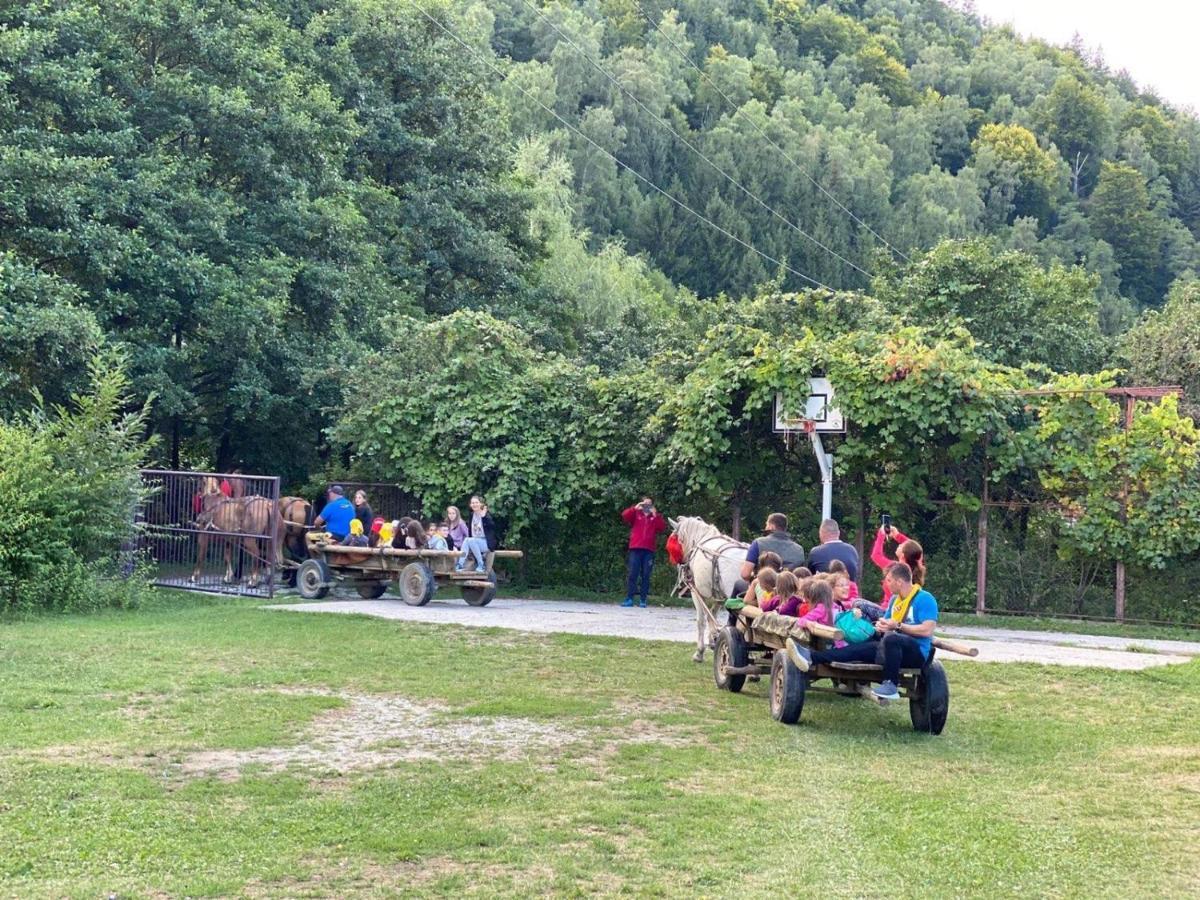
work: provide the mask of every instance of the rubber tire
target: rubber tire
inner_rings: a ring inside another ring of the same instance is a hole
[[[950,695],[948,682],[945,671],[941,663],[935,660],[926,667],[919,677],[917,687],[920,698],[910,700],[910,717],[915,731],[939,735],[943,730],[947,719]]]
[[[807,677],[795,665],[788,656],[786,650],[776,650],[773,658],[770,688],[770,709],[772,718],[784,724],[794,724],[799,721],[805,700],[807,684]]]
[[[302,562],[296,573],[296,586],[301,597],[307,600],[314,600],[321,599],[329,594],[332,577],[329,567],[323,560],[315,559],[309,559]]]
[[[356,585],[356,589],[359,596],[365,599],[377,599],[385,593],[390,583],[386,581],[368,582],[359,581]]]
[[[486,589],[463,586],[461,588],[462,597],[470,606],[481,607],[488,605],[496,595],[496,576],[494,572],[488,572],[488,579],[491,583],[491,587]]]
[[[429,603],[433,595],[435,585],[435,581],[433,573],[429,566],[421,562],[412,562],[405,566],[398,579],[398,591],[403,601],[409,606],[423,606]]]
[[[717,634],[713,651],[714,681],[718,689],[725,690],[736,693],[743,689],[747,676],[743,674],[737,675],[722,675],[721,670],[723,665],[738,667],[745,666],[749,663],[749,652],[743,637],[734,626],[725,626]]]

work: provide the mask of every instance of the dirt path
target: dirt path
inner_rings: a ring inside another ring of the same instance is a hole
[[[498,599],[485,608],[470,607],[458,600],[434,601],[423,607],[409,607],[397,599],[341,600],[268,606],[272,610],[357,614],[397,620],[482,627],[498,627],[536,633],[567,633],[695,643],[695,614],[689,609],[666,608],[626,609],[613,604],[566,601]],[[938,632],[979,648],[978,662],[1025,662],[1131,670],[1184,662],[1200,654],[1200,643],[1080,635],[1066,633],[948,626]],[[961,660],[970,658],[944,653],[943,659]]]

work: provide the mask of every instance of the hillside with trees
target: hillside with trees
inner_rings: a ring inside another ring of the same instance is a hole
[[[1131,616],[1195,620],[1200,613],[1164,567],[1200,569],[1200,471],[1197,467],[1200,125],[1088,51],[1022,39],[938,0],[701,0],[248,2],[41,0],[0,5],[0,404],[7,442],[21,447],[98,407],[129,414],[108,458],[126,460],[131,422],[147,437],[144,457],[167,466],[276,473],[294,487],[345,474],[401,483],[432,510],[478,488],[506,515],[510,536],[531,546],[530,578],[604,588],[618,564],[612,508],[640,490],[721,521],[756,520],[775,505],[815,519],[812,457],[770,435],[770,400],[820,370],[837,380],[852,429],[838,445],[838,516],[861,532],[881,509],[912,523],[941,561],[940,596],[968,604],[980,494],[1005,502],[994,561],[1010,608],[1109,612],[1113,554],[1133,565]],[[1127,434],[1101,389],[1134,382],[1183,384],[1185,397],[1148,405]]]

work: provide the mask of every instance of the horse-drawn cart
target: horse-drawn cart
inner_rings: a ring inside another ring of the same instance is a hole
[[[523,555],[518,550],[499,550],[487,553],[485,571],[456,571],[454,567],[463,554],[459,551],[439,551],[419,549],[352,547],[330,541],[317,532],[308,535],[307,546],[309,558],[300,563],[296,572],[296,587],[303,598],[311,600],[324,598],[336,582],[351,584],[362,598],[378,599],[394,581],[401,599],[408,605],[423,606],[429,602],[438,586],[453,585],[460,587],[464,601],[473,606],[486,606],[495,596],[497,578],[492,564],[496,558],[516,559]]]
[[[849,662],[816,665],[806,673],[799,670],[786,651],[787,638],[815,650],[822,649],[843,637],[839,629],[809,622],[799,625],[795,619],[770,613],[764,614],[754,607],[739,608],[731,603],[730,622],[717,632],[714,656],[714,679],[718,689],[740,692],[749,676],[769,677],[770,712],[773,718],[787,725],[799,721],[808,691],[826,691],[848,696],[861,696],[879,703],[871,687],[882,680],[882,668],[874,664]],[[921,668],[902,669],[898,686],[902,697],[908,700],[913,729],[939,735],[946,722],[949,704],[949,687],[944,667],[933,657],[938,647],[974,657],[979,651],[936,638],[929,658]],[[813,685],[824,679],[829,679],[829,685]]]

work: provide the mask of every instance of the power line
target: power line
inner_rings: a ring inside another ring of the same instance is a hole
[[[738,189],[802,236],[846,265],[870,279],[872,274],[823,243],[769,205],[756,194],[745,187],[688,140],[675,131],[671,124],[648,107],[627,87],[581,48],[548,17],[529,0],[520,1],[549,25],[558,35],[595,69],[611,82],[672,135]]]
[[[853,220],[865,229],[891,251],[907,262],[911,262],[910,256],[892,245],[869,225],[855,214],[814,178],[782,147],[777,143],[750,117],[746,115],[745,120],[754,128],[756,132],[782,155],[815,187]],[[655,21],[646,11],[638,0],[631,0],[645,19],[679,54],[683,59],[699,73],[702,78],[718,92],[734,111],[733,116],[741,114],[742,110],[716,83]]]
[[[515,85],[524,95],[554,117],[568,129],[582,138],[608,158],[678,206],[737,243],[766,260],[815,286],[834,293],[835,289],[796,269],[784,262],[760,250],[752,244],[735,235],[672,195],[619,159],[523,87]],[[483,56],[438,19],[420,6],[416,0],[404,0],[407,4],[419,12],[500,78],[505,74],[490,60]]]

